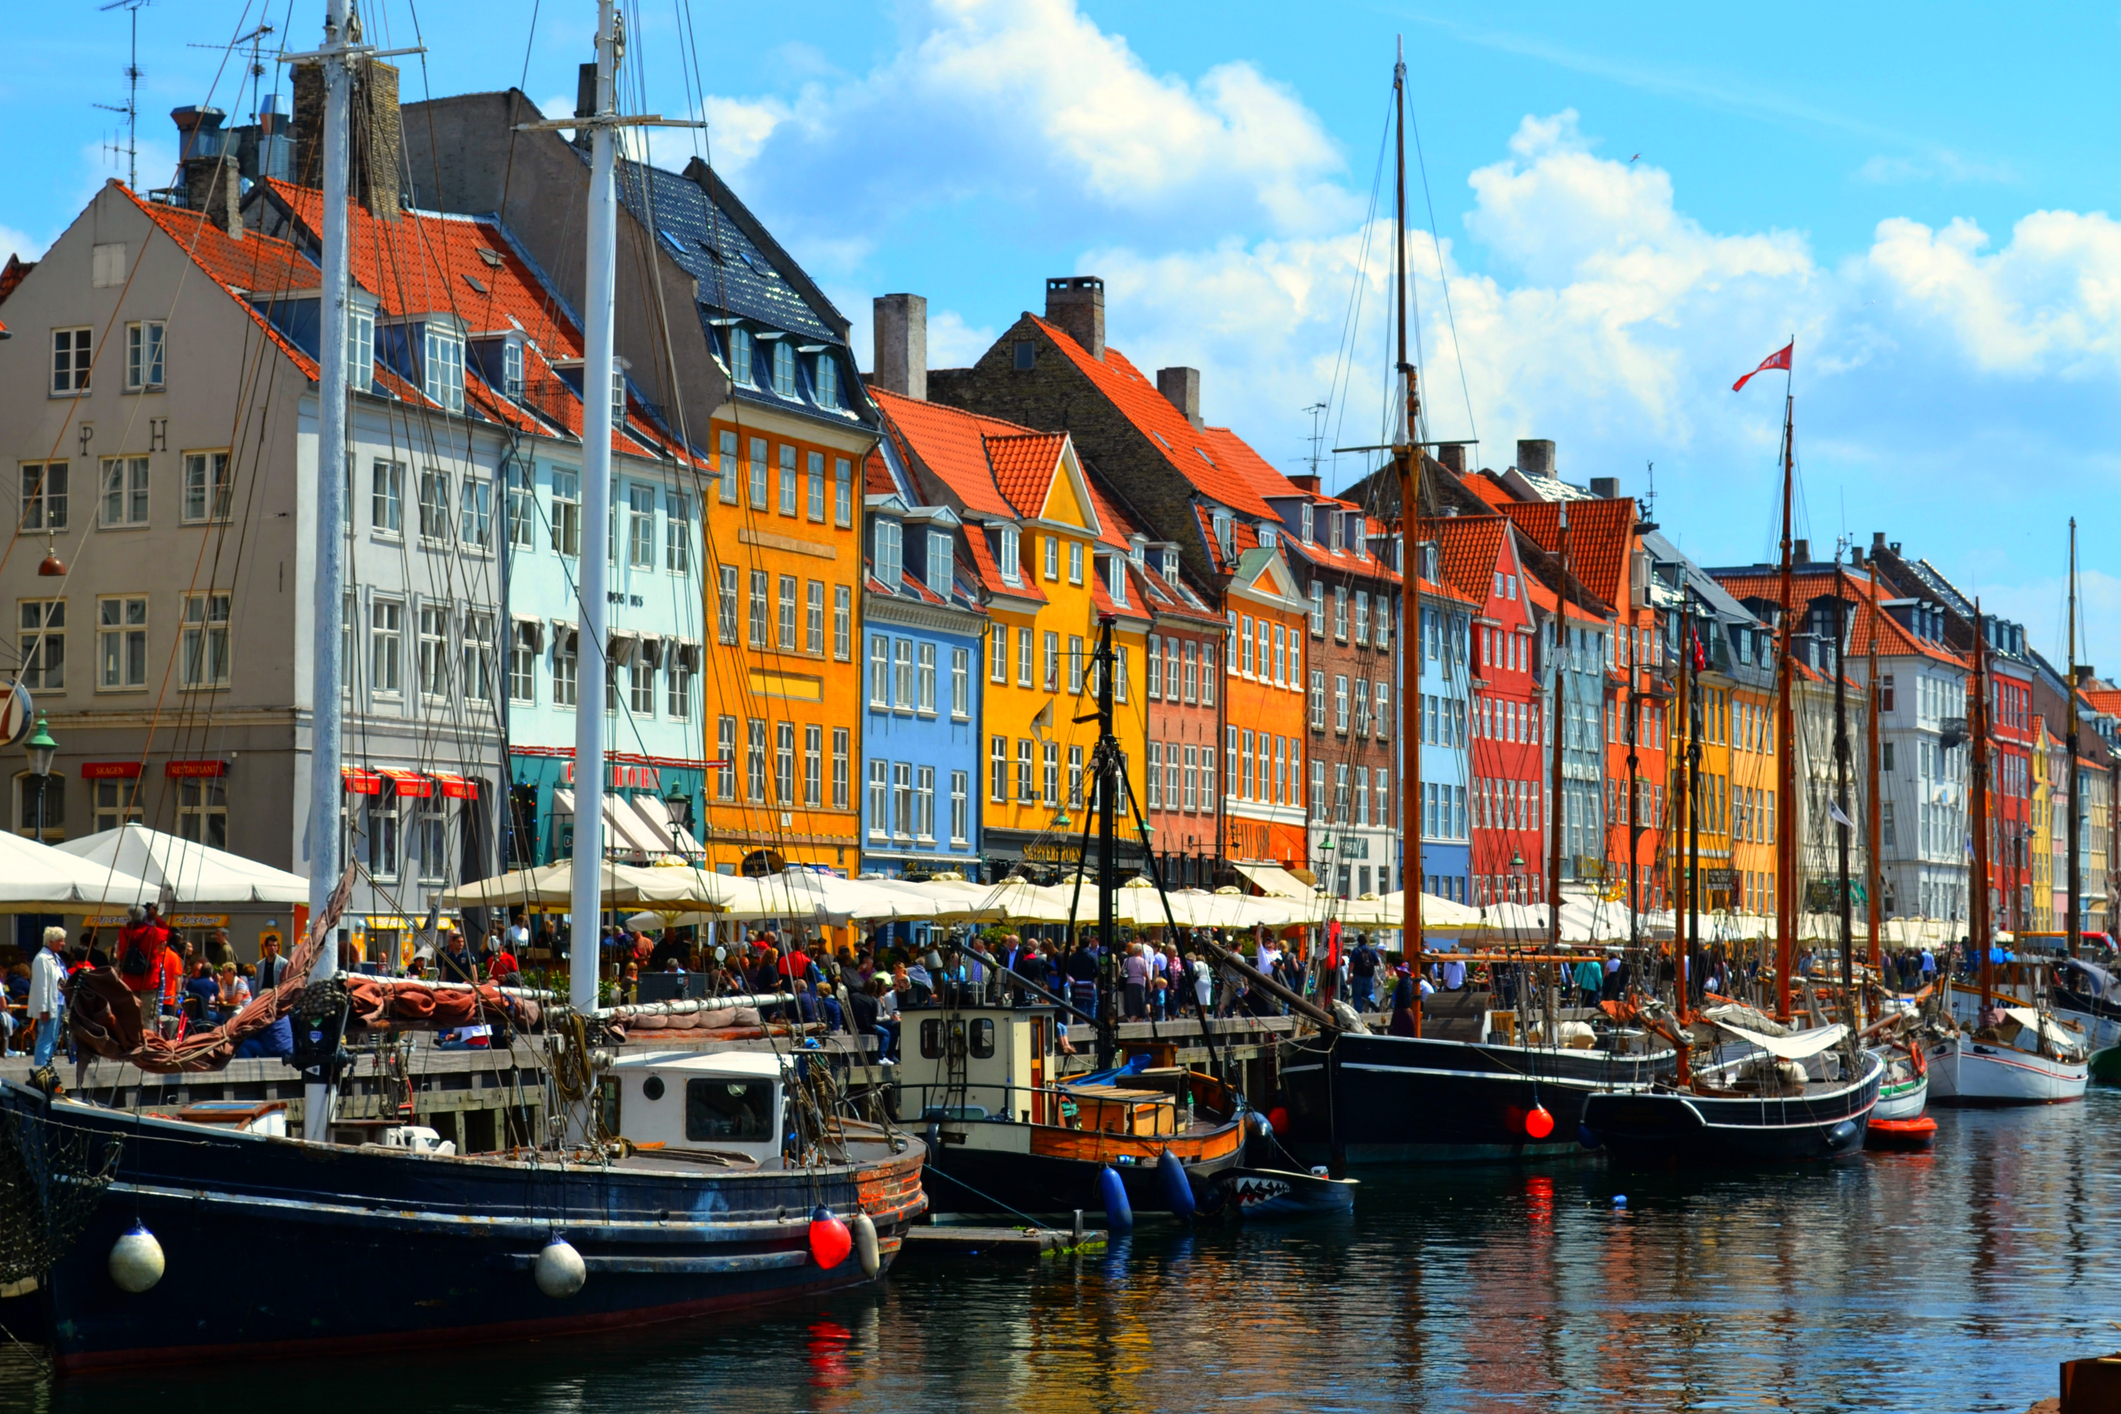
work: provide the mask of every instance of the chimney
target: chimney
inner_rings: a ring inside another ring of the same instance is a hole
[[[1103,280],[1098,277],[1077,276],[1049,278],[1047,282],[1045,320],[1070,335],[1093,358],[1103,361],[1105,348],[1105,302]]]
[[[1886,533],[1874,531],[1872,541],[1872,555],[1875,560],[1877,554],[1887,549]]]
[[[1793,562],[1797,565],[1808,565],[1811,561],[1808,538],[1799,538],[1794,540],[1793,555]]]
[[[1865,549],[1860,545],[1850,547],[1850,562],[1853,567],[1860,568],[1865,567]]]
[[[349,196],[378,220],[394,220],[401,209],[404,158],[399,100],[399,70],[391,65],[371,60],[356,65],[351,106]],[[321,142],[324,93],[321,66],[313,62],[295,65],[293,126],[296,134],[294,184],[314,189],[322,186]]]
[[[1170,367],[1157,370],[1156,380],[1159,392],[1182,413],[1196,430],[1204,426],[1200,406],[1200,375],[1198,370],[1190,367]]]
[[[914,400],[926,400],[926,297],[908,293],[897,293],[876,297],[873,302],[873,385]]]
[[[1520,439],[1517,443],[1517,469],[1525,476],[1554,477],[1554,441],[1545,439]]]
[[[1469,467],[1471,444],[1463,443],[1446,443],[1438,449],[1438,460],[1456,476],[1462,478],[1469,474]]]
[[[1594,477],[1589,480],[1589,489],[1594,497],[1605,499],[1617,499],[1619,495],[1619,480],[1614,477]]]
[[[593,116],[597,108],[596,100],[598,75],[598,65],[593,62],[580,64],[578,68],[577,101],[574,116],[584,118]],[[588,125],[574,129],[573,144],[587,151],[592,144],[593,131]]]

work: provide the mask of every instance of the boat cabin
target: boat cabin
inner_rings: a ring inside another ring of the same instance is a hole
[[[607,1132],[622,1136],[637,1148],[683,1155],[686,1151],[744,1155],[764,1165],[779,1161],[782,1149],[785,1058],[768,1051],[685,1052],[628,1056],[613,1063],[602,1081],[601,1095]]]
[[[897,1073],[898,1117],[907,1124],[927,1118],[978,1119],[1014,1119],[1020,1122],[1050,1122],[1046,1091],[1060,1076],[1057,1008],[1040,1008],[968,1008],[904,1012]]]

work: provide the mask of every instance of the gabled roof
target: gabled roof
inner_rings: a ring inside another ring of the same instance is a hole
[[[1198,429],[1120,352],[1108,344],[1103,361],[1093,357],[1066,332],[1035,315],[1027,315],[1131,424],[1160,448],[1171,465],[1197,490],[1228,507],[1252,515],[1271,518],[1275,515],[1255,483],[1261,467],[1285,489],[1274,494],[1302,494],[1226,429]]]
[[[1628,552],[1631,547],[1637,518],[1634,499],[1622,497],[1564,501],[1509,502],[1497,508],[1547,554],[1559,554],[1561,543],[1560,514],[1566,508],[1569,570],[1588,591],[1610,605],[1627,603]]]
[[[1964,658],[1943,645],[1920,639],[1881,607],[1874,613],[1868,600],[1869,578],[1863,570],[1840,566],[1840,586],[1854,603],[1847,654],[1852,658],[1870,654],[1874,639],[1880,656],[1922,656],[1963,669],[1968,666]],[[1780,604],[1780,570],[1715,571],[1716,580],[1736,600],[1756,599]],[[1836,566],[1814,564],[1792,571],[1792,612],[1801,614],[1809,600],[1836,592]]]
[[[317,362],[282,333],[247,296],[316,287],[321,272],[290,242],[248,231],[240,242],[199,213],[149,203],[114,178],[107,184],[121,193],[185,251],[194,263],[241,305],[249,317],[313,380],[318,376]],[[11,259],[10,271],[18,268]]]
[[[1066,434],[1025,432],[982,437],[994,483],[1006,501],[1026,518],[1042,517],[1068,441]]]
[[[844,344],[838,331],[846,321],[726,185],[702,166],[696,170],[715,188],[713,195],[689,172],[680,174],[634,161],[621,161],[618,188],[629,211],[652,227],[673,259],[699,282],[698,295],[701,305],[722,310],[818,341]]]
[[[1013,423],[871,388],[870,393],[901,453],[942,481],[967,511],[1015,519],[1020,514],[1001,490],[988,456],[986,440],[990,435],[1001,438],[1035,437],[1041,435]]]
[[[1492,592],[1496,570],[1510,533],[1510,520],[1502,515],[1443,517],[1420,521],[1420,538],[1438,544],[1438,567],[1444,581],[1478,602],[1485,603]]]

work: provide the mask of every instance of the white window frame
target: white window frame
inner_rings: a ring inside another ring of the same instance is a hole
[[[96,679],[98,692],[120,692],[145,691],[149,685],[150,667],[148,654],[151,613],[148,595],[98,595],[96,624],[97,640]]]
[[[129,322],[126,326],[127,348],[127,366],[126,387],[128,392],[162,391],[165,386],[166,326],[164,321],[145,320]]]
[[[151,517],[151,458],[145,455],[125,455],[101,457],[99,483],[99,529],[135,529],[148,527]]]
[[[186,690],[221,690],[230,687],[232,670],[232,592],[211,590],[183,595],[179,657],[181,685]]]

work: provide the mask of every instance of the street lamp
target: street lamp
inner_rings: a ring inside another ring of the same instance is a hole
[[[46,714],[39,712],[33,732],[25,744],[30,770],[38,779],[36,822],[36,838],[41,844],[45,826],[44,813],[45,797],[53,761],[59,745],[49,732]]]

